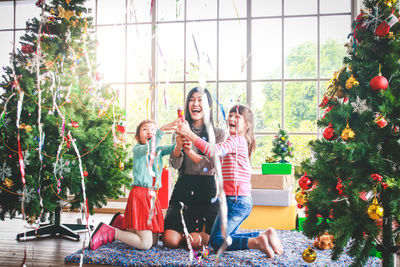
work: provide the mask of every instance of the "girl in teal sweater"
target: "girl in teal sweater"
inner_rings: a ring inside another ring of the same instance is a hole
[[[123,220],[123,227],[119,229],[101,222],[91,237],[90,248],[94,250],[102,245],[114,240],[118,240],[138,249],[150,249],[158,240],[158,235],[164,231],[164,220],[159,200],[156,196],[156,192],[161,186],[162,157],[171,154],[174,148],[175,144],[164,146],[158,146],[166,130],[175,130],[177,126],[177,120],[162,126],[159,130],[155,131],[155,122],[150,120],[144,120],[138,125],[135,137],[138,143],[133,147],[133,173],[134,179],[127,203]]]

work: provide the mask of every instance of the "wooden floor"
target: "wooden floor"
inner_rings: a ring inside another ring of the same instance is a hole
[[[52,266],[79,266],[79,264],[64,264],[64,257],[82,248],[84,239],[86,234],[86,247],[88,243],[88,233],[80,233],[80,242],[57,236],[53,237],[44,237],[32,240],[19,242],[15,239],[17,234],[32,230],[32,228],[26,228],[27,224],[20,218],[16,218],[12,220],[6,218],[5,222],[0,220],[0,266],[21,266],[24,260],[24,254],[25,248],[27,255],[25,265],[28,266],[35,266],[39,267]],[[89,223],[96,227],[98,223],[102,221],[108,223],[114,214],[98,213],[89,217]],[[80,213],[68,212],[63,212],[61,216],[61,223],[77,223],[77,219],[82,217]],[[93,267],[106,265],[88,265],[84,264],[83,266],[88,266]]]

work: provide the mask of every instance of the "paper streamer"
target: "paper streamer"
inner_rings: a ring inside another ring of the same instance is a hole
[[[147,168],[150,175],[154,180],[155,182],[156,176],[156,175],[152,168],[154,163],[154,161],[156,154],[156,136],[154,136],[151,140],[151,148],[150,146],[150,142],[148,143],[147,144],[149,153],[150,151],[149,157],[149,161],[146,156],[146,158]],[[153,215],[153,211],[155,207],[156,196],[156,192],[154,190],[150,190],[149,193],[151,197],[151,203],[150,212],[148,220],[148,224],[151,224],[152,217]],[[158,189],[157,192],[158,194]]]
[[[183,229],[185,236],[188,248],[190,253],[189,260],[190,260],[189,265],[192,262],[194,254],[190,239],[191,237],[187,229],[184,218],[183,213],[184,204],[183,202],[179,202],[181,206],[180,212],[182,225],[183,225]]]
[[[204,77],[202,60],[194,35],[192,37],[197,56],[199,69],[199,91],[202,95],[202,108],[204,112],[204,122],[209,138],[210,148],[213,153],[213,158],[215,170],[216,196],[212,200],[214,203],[219,197],[220,203],[221,231],[222,235],[224,238],[224,242],[218,251],[217,256],[217,262],[220,255],[225,251],[227,246],[231,245],[231,238],[227,234],[227,206],[225,192],[223,186],[223,180],[222,176],[221,163],[219,157],[215,155],[215,135],[214,131],[213,126],[210,121],[210,109],[207,97],[204,92],[204,89],[206,85],[206,81]]]
[[[2,126],[4,122],[4,118],[7,112],[7,105],[10,99],[14,96],[15,96],[15,92],[13,92],[7,99],[4,105],[4,108],[0,116],[0,127]]]
[[[14,80],[14,83],[18,92],[19,92],[19,99],[17,103],[17,118],[16,118],[17,136],[18,154],[19,160],[19,164],[21,176],[22,186],[21,208],[22,218],[25,219],[25,211],[24,206],[26,194],[25,172],[24,166],[24,162],[21,148],[20,137],[20,118],[22,109],[22,105],[24,96],[24,92],[20,87],[18,79],[16,75],[15,70],[16,69],[12,68],[12,72]],[[14,54],[12,60],[12,62],[14,62]]]
[[[85,212],[84,212],[86,219],[86,225],[89,233],[89,227],[88,223],[89,219],[89,213],[88,204],[86,196],[86,191],[85,187],[83,171],[81,157],[74,140],[72,137],[70,130],[68,133],[68,137],[70,140],[77,155],[81,177],[81,184],[83,196],[83,200],[85,205]]]
[[[41,51],[41,35],[43,26],[46,22],[46,18],[44,15],[44,0],[41,9],[41,19],[38,31],[37,38],[37,43],[36,58],[35,56],[36,62],[36,86],[38,98],[38,122],[37,120],[38,126],[39,136],[38,153],[40,161],[40,167],[38,173],[38,183],[39,187],[37,192],[39,196],[39,201],[41,209],[40,213],[37,219],[37,223],[38,227],[42,217],[44,210],[43,200],[41,196],[40,188],[41,182],[41,175],[43,164],[43,159],[42,150],[44,142],[45,137],[45,133],[43,132],[41,120],[41,113],[42,109],[41,108],[42,98],[40,85],[41,79],[40,73]],[[53,94],[54,82],[54,77],[53,79],[52,85],[51,89]]]
[[[236,3],[235,4],[235,0],[232,0],[232,1],[235,11],[237,17],[240,24],[240,18]]]
[[[117,146],[117,138],[115,128],[116,130],[116,125],[115,120],[116,122],[115,113],[115,108],[114,97],[113,95],[112,103],[113,113],[113,117],[112,132],[113,136],[114,148],[118,147]]]
[[[210,121],[210,110],[207,97],[204,92],[204,88],[200,88],[202,95],[202,102],[204,114],[204,123],[206,127],[207,132],[209,136],[210,149],[213,151],[213,157],[215,169],[215,181],[217,190],[215,198],[212,200],[215,201],[219,197],[220,203],[221,232],[224,239],[224,243],[219,249],[217,253],[217,262],[219,257],[226,249],[226,247],[230,245],[231,241],[230,237],[228,236],[226,231],[227,227],[227,207],[226,198],[223,186],[223,182],[221,165],[219,157],[215,155],[215,134],[212,125]]]

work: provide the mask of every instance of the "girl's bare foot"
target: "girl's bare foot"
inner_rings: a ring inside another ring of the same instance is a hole
[[[275,253],[278,254],[278,255],[283,253],[283,247],[279,238],[276,232],[273,228],[268,228],[267,231],[264,232],[259,235],[261,235],[266,236],[269,243],[269,244]]]
[[[268,239],[266,235],[259,235],[258,237],[250,238],[248,243],[248,247],[251,249],[258,249],[262,252],[266,254],[269,258],[274,258],[275,254],[273,250],[269,247],[268,243]]]

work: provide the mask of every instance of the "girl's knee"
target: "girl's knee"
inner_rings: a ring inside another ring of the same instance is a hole
[[[143,240],[142,240],[140,247],[141,248],[137,248],[143,250],[147,250],[151,248],[153,245],[153,240],[147,239]]]
[[[176,231],[166,230],[162,236],[162,238],[161,238],[165,246],[169,248],[178,248],[182,239],[182,235]]]

